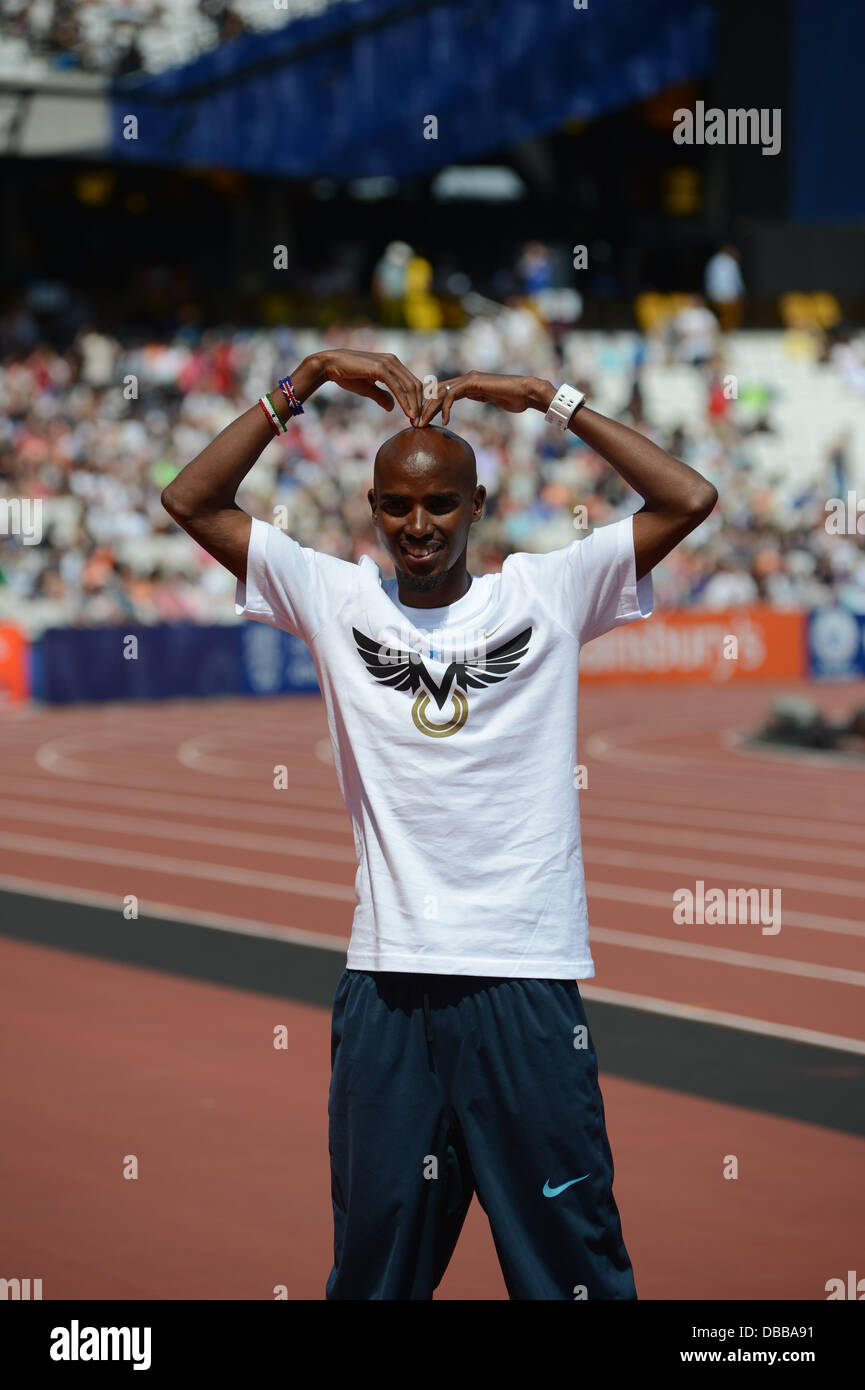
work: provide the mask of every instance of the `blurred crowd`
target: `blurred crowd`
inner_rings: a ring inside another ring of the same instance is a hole
[[[337,0],[280,0],[263,7],[258,0],[0,0],[0,39],[9,50],[47,68],[87,71],[114,77],[142,70],[155,71],[188,61],[251,30],[275,27],[290,19],[316,13]]]
[[[23,41],[30,56],[42,60],[50,67],[115,75],[138,70],[142,65],[137,41],[140,30],[156,19],[160,8],[158,0],[91,0],[82,4],[77,0],[1,0],[0,12],[3,40]]]
[[[368,324],[337,326],[327,332],[227,328],[181,332],[167,340],[123,340],[99,327],[83,326],[66,352],[30,338],[20,313],[0,320],[0,499],[26,498],[41,501],[42,536],[37,545],[12,535],[0,538],[0,620],[16,620],[32,633],[56,624],[118,624],[233,620],[234,580],[173,523],[160,504],[160,492],[180,468],[309,351],[332,345],[396,352],[419,377],[450,378],[465,370],[512,371],[576,383],[592,397],[603,369],[604,335],[551,334],[528,307],[516,307],[476,318],[462,331],[419,334]],[[703,415],[662,432],[647,413],[640,375],[647,344],[639,343],[614,414],[698,469],[717,486],[721,498],[714,514],[654,572],[657,605],[720,607],[758,602],[808,608],[834,602],[865,610],[865,536],[827,534],[825,503],[856,483],[850,439],[839,436],[804,487],[782,489],[753,462],[752,447],[769,422],[741,414],[722,389],[724,363],[715,345],[693,365],[704,403]],[[539,412],[512,414],[461,401],[450,424],[473,445],[487,500],[484,519],[472,529],[468,565],[474,574],[498,568],[514,550],[545,551],[570,544],[584,526],[601,526],[637,509],[640,501],[611,468],[572,434],[550,430]],[[370,523],[367,496],[374,454],[382,440],[403,426],[402,417],[327,385],[310,401],[284,437],[270,443],[238,495],[246,510],[280,525],[302,543],[353,561],[368,552],[388,576],[393,570]]]

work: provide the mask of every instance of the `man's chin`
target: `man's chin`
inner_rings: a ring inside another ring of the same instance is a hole
[[[401,587],[405,590],[409,590],[416,593],[423,593],[433,591],[441,587],[447,578],[447,571],[428,575],[417,575],[402,570],[398,572]]]
[[[428,574],[413,573],[395,560],[394,564],[401,588],[417,593],[423,593],[433,591],[442,586],[448,577],[449,571],[445,566]]]

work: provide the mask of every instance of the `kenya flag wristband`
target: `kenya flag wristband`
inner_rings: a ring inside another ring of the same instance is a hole
[[[282,432],[286,432],[287,426],[280,418],[276,411],[269,393],[259,398],[259,404],[264,411],[274,430],[277,435]]]

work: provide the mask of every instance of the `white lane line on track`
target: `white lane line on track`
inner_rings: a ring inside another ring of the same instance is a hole
[[[299,756],[307,758],[314,757],[304,749],[298,750],[294,743],[287,744],[284,734],[281,738],[274,740],[272,750],[265,749],[258,742],[255,752],[241,750],[237,757],[209,753],[199,746],[206,740],[212,741],[211,736],[201,736],[186,740],[177,747],[175,755],[181,765],[197,772],[229,778],[248,778],[250,774],[250,759],[254,758],[269,762],[272,758],[277,762],[285,762],[294,783],[319,787],[331,785],[332,779],[325,776],[309,776],[309,769],[303,770],[291,761]]]
[[[179,745],[164,735],[151,745],[140,738],[134,726],[94,730],[55,738],[41,744],[32,753],[33,759],[45,772],[73,779],[86,778],[109,771],[112,758],[122,763],[127,776],[135,762],[160,757],[180,762],[194,771],[216,773],[228,778],[249,777],[250,760],[257,759],[264,763],[278,756],[288,743],[290,757],[307,764],[305,771],[315,786],[328,785],[327,777],[318,775],[320,763],[304,744],[298,747],[298,731],[293,730],[291,739],[287,740],[285,731],[273,734],[272,751],[259,730],[255,730],[255,738],[242,745],[237,757],[220,759],[197,748],[205,739],[224,743],[230,739],[230,733],[201,735],[186,740]],[[80,755],[91,755],[85,762]],[[234,743],[239,738],[235,728]]]
[[[599,882],[591,879],[587,881],[587,896],[637,904],[650,908],[661,908],[671,915],[673,906],[670,894],[652,890]],[[801,928],[857,937],[865,937],[865,923],[859,920],[840,918],[823,914],[818,916],[784,909],[782,916],[783,927]]]
[[[59,742],[69,742],[65,740],[52,740],[37,747],[33,755],[35,763],[50,775],[76,777],[80,771],[89,772],[102,771],[103,769],[90,764],[76,763],[57,746]]]
[[[640,751],[631,745],[643,739],[650,739],[654,742],[673,740],[679,742],[689,735],[710,736],[717,731],[715,725],[704,717],[697,723],[688,723],[671,716],[664,720],[636,721],[595,731],[587,736],[583,744],[584,752],[589,756],[608,763],[627,766],[633,769],[669,771],[684,767],[692,772],[695,766],[703,765],[707,760],[716,771],[723,770],[723,764],[718,764],[717,759],[692,753],[684,754]]]
[[[590,824],[595,811],[610,820],[642,826],[649,821],[654,824],[667,822],[673,825],[683,824],[713,828],[726,822],[737,829],[753,831],[758,835],[783,833],[791,837],[809,840],[820,838],[854,841],[861,846],[863,842],[863,830],[857,819],[853,821],[853,809],[845,818],[833,820],[821,813],[819,819],[784,813],[751,809],[747,814],[734,807],[717,807],[704,804],[666,801],[659,798],[651,801],[632,799],[625,801],[587,790],[581,796],[581,808],[584,824]],[[865,820],[865,796],[862,800],[862,816]]]
[[[147,776],[137,768],[122,768],[113,774],[110,769],[90,764],[72,762],[48,745],[44,745],[33,754],[37,764],[53,776],[61,776],[76,784],[80,781],[98,786],[128,788],[134,775],[134,785],[148,789],[163,790],[172,777],[168,771]],[[304,783],[302,772],[292,773],[289,787],[280,793],[280,797],[289,798],[293,794],[298,804],[313,804],[319,807],[344,806],[335,778],[316,778],[312,787]],[[246,770],[246,786],[250,789],[261,785],[261,780],[272,781],[271,777],[257,778]],[[239,784],[238,780],[224,795],[238,796]],[[154,753],[151,751],[140,756],[148,758]]]
[[[268,800],[239,798],[237,790],[232,788],[230,804],[225,805],[208,795],[179,791],[144,791],[129,774],[112,784],[94,779],[58,783],[56,776],[49,778],[5,775],[3,785],[10,791],[37,797],[98,800],[100,805],[113,803],[184,812],[200,811],[208,817],[237,819],[238,807],[245,819],[269,821],[276,811],[312,828],[346,828],[348,823],[345,809],[332,813],[277,807],[272,795]],[[848,816],[844,821],[814,821],[808,818],[757,812],[745,815],[732,808],[691,807],[681,802],[621,800],[585,791],[581,802],[583,825],[591,833],[596,809],[603,814],[604,823],[643,828],[647,823],[712,827],[726,820],[758,836],[775,832],[809,840],[821,838],[862,843],[863,829]],[[161,777],[154,785],[165,787],[166,779]],[[279,791],[280,802],[287,795]],[[795,852],[797,846],[786,846]]]
[[[755,883],[755,867],[714,862],[707,858],[699,861],[687,860],[589,847],[584,854],[587,872],[596,863],[625,868],[688,875],[707,884],[712,877],[731,880],[737,885],[819,892],[826,895],[861,898],[865,889],[865,882],[852,880],[795,874],[770,865],[760,874],[762,885]]]
[[[821,823],[787,815],[779,817],[764,813],[769,825],[762,827],[763,813],[740,816],[735,809],[690,808],[681,803],[657,800],[624,802],[584,793],[582,801],[583,823],[589,836],[597,824],[609,825],[618,823],[643,828],[647,821],[713,825],[723,817],[735,823],[740,819],[742,829],[755,829],[760,836],[771,828],[799,836],[861,842],[862,830],[851,814],[843,821],[831,821],[825,817]],[[166,777],[158,774],[147,781],[150,791],[144,791],[144,778],[131,770],[117,774],[113,780],[98,779],[91,774],[80,780],[74,779],[75,788],[89,788],[100,800],[117,801],[134,794],[137,805],[149,796],[151,805],[171,810],[207,808],[207,814],[218,818],[235,814],[208,797],[188,792],[165,792]],[[329,825],[343,829],[346,813],[337,786],[330,792],[303,790],[303,782],[293,776],[293,784],[278,793],[288,816],[295,815],[299,823],[325,828]],[[55,767],[51,766],[52,780],[7,776],[3,782],[11,790],[18,788],[31,795],[57,796]],[[273,799],[238,799],[238,789],[231,789],[232,802],[239,805],[246,818],[268,820],[274,809]],[[619,817],[616,807],[624,807],[633,813],[643,808],[647,814],[636,821],[633,815]],[[313,811],[309,808],[313,800],[319,805],[335,808],[328,819],[328,810]],[[596,809],[609,813],[602,819],[593,819]],[[256,816],[255,807],[267,808],[263,816]],[[67,782],[72,781],[71,774],[66,773]]]
[[[583,750],[590,756],[608,763],[627,766],[633,770],[658,771],[662,772],[683,769],[691,773],[697,768],[708,769],[716,782],[728,782],[732,777],[739,784],[756,783],[760,776],[760,770],[749,765],[763,756],[755,749],[745,750],[734,739],[742,731],[736,728],[718,729],[714,723],[683,727],[679,721],[671,728],[664,728],[660,722],[645,721],[607,728],[588,735]],[[731,766],[727,760],[711,753],[691,750],[685,753],[647,752],[635,748],[631,745],[644,737],[655,743],[669,739],[681,742],[682,737],[704,733],[721,752],[743,760],[739,766]],[[846,764],[834,758],[818,766],[825,771],[863,772],[861,760],[852,760]],[[794,758],[766,759],[776,763],[775,770],[791,772],[803,769]]]
[[[742,1031],[844,1051],[865,1056],[865,1041],[744,1016],[697,1006],[691,1006],[648,996],[638,995],[588,984],[579,981],[580,994],[586,998],[671,1017],[713,1024]]]
[[[356,901],[353,887],[273,873],[235,868],[226,865],[178,859],[133,851],[115,851],[83,843],[51,840],[33,836],[0,833],[0,848],[37,855],[73,859],[80,863],[98,863],[129,870],[139,870],[180,877],[200,879],[352,903]]]
[[[271,835],[190,825],[164,820],[148,819],[142,816],[102,815],[78,808],[68,809],[38,805],[19,799],[7,800],[0,798],[0,817],[6,814],[15,819],[34,819],[44,824],[80,826],[119,835],[130,835],[203,844],[211,844],[270,855],[346,862],[356,866],[356,855],[353,843],[332,844],[322,840],[299,840],[286,835]],[[35,813],[28,817],[26,813],[29,807]]]
[[[635,827],[634,838],[648,843],[671,844],[675,848],[680,847],[718,849],[741,854],[784,859],[789,855],[790,845],[784,841],[731,835],[711,829],[692,831],[680,826],[673,830],[636,821],[629,822]],[[809,852],[804,845],[796,846],[795,854],[805,861],[821,859],[826,863],[865,868],[865,849],[847,849],[821,844]],[[593,815],[583,827],[583,838],[594,838],[600,841],[614,839],[621,843],[621,826],[628,823],[619,818],[613,820]]]
[[[848,970],[843,968],[771,956],[729,948],[709,946],[592,925],[590,934],[593,942],[686,958],[697,959],[742,968],[757,969],[776,974],[784,974],[865,988],[865,971]]]
[[[107,787],[97,783],[56,784],[45,779],[4,777],[2,786],[5,790],[48,800],[55,804],[60,797],[77,807],[81,802],[96,803],[101,807],[130,806],[136,809],[163,810],[177,814],[200,815],[206,820],[211,818],[276,825],[298,824],[308,829],[319,829],[351,834],[351,823],[344,808],[333,813],[299,809],[282,804],[283,793],[274,791],[269,800],[251,801],[234,796],[220,800],[212,792],[207,796],[181,792],[171,793],[144,792],[132,785]]]
[[[734,1029],[865,1055],[865,1041],[681,1003],[612,989],[581,981],[578,988],[584,998],[672,1017],[713,1024]],[[349,940],[289,927],[278,928],[251,920],[195,911],[182,907],[147,901],[143,914],[253,936],[289,941],[342,953],[347,950]],[[78,888],[66,888],[0,874],[0,888],[56,901],[89,904],[120,911],[117,897]]]
[[[135,851],[117,851],[89,845],[0,832],[0,847],[26,853],[73,859],[77,862],[106,864],[131,871],[140,870],[186,878],[201,879],[355,903],[354,889],[348,886],[278,874],[241,869],[225,865],[177,859]],[[770,973],[804,975],[846,984],[865,985],[865,972],[850,971],[835,967],[707,946],[602,927],[592,927],[593,939],[603,943],[664,953],[682,958],[700,959],[766,970]]]
[[[861,754],[833,754],[808,749],[796,750],[764,745],[748,746],[748,740],[753,737],[755,731],[748,729],[729,729],[721,731],[720,738],[723,746],[738,756],[782,762],[801,767],[804,763],[825,768],[855,771],[857,767],[861,775],[865,764],[865,757]]]

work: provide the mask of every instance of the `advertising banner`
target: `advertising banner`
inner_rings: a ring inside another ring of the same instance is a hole
[[[200,626],[187,624],[132,628],[48,629],[34,645],[33,696],[50,703],[61,703],[221,695],[256,694],[260,695],[317,692],[318,684],[311,652],[301,640],[264,624],[248,622],[237,625]]]
[[[618,628],[587,644],[581,654],[580,671],[582,680],[692,680],[719,684],[763,677],[802,677],[807,673],[806,614],[756,606],[743,609],[715,611],[660,611],[644,622],[637,622]]]
[[[29,645],[24,635],[16,628],[9,625],[0,625],[0,706],[19,702],[29,697],[29,668],[28,655]]]
[[[51,703],[218,695],[316,693],[319,688],[313,656],[304,641],[268,625],[248,621],[238,625],[197,626],[192,624],[126,629],[50,629],[28,650],[27,640],[13,627],[0,627],[0,703],[24,699],[30,694],[28,673],[32,666],[32,696]],[[616,629],[586,645],[580,656],[583,681],[682,680],[717,684],[763,678],[865,678],[865,617],[834,606],[810,614],[755,607],[718,611],[660,611],[648,620]]]
[[[832,605],[813,611],[808,617],[808,639],[809,673],[816,679],[865,679],[865,614],[852,612],[844,607]]]

